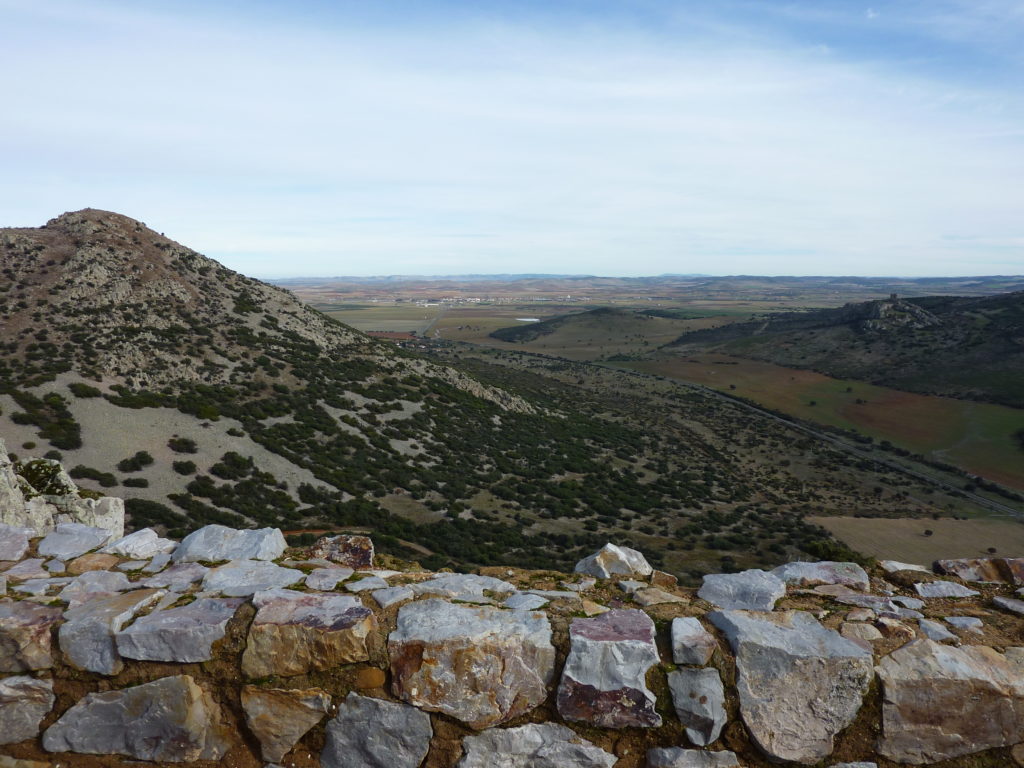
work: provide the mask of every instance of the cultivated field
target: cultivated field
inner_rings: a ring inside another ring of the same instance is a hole
[[[836,517],[809,517],[808,522],[825,527],[839,540],[860,553],[878,558],[929,565],[936,559],[991,556],[989,548],[995,547],[997,554],[1016,557],[1024,556],[1024,523],[1003,519],[895,519]],[[925,535],[926,530],[932,531],[931,535]]]
[[[346,306],[342,305],[331,305],[327,307],[317,307],[331,317],[364,332],[373,331],[388,331],[424,333],[439,316],[444,308],[440,305],[430,306],[419,306],[408,303],[389,303],[383,302],[379,304]]]
[[[628,364],[630,368],[701,384],[740,396],[773,409],[822,424],[849,429],[959,467],[1013,488],[1024,489],[1024,454],[1013,435],[1024,427],[1024,411],[1010,407],[910,393],[851,380],[834,379],[811,371],[794,369],[725,355],[699,354],[684,358],[673,358]]]

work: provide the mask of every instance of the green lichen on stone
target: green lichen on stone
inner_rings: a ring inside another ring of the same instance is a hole
[[[27,499],[42,495],[55,495],[64,496],[70,494],[70,489],[58,479],[61,473],[61,465],[57,462],[45,459],[35,459],[16,463],[14,467],[16,474],[22,477],[33,489],[35,493],[25,494]]]

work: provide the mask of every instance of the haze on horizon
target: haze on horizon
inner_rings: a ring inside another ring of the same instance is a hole
[[[633,276],[672,273],[804,275],[947,276],[1024,273],[1024,6],[1015,0],[896,0],[888,3],[726,0],[720,2],[480,0],[397,0],[383,3],[162,0],[0,0],[0,78],[5,96],[0,122],[0,226],[37,226],[66,210],[93,207],[125,213],[245,274],[267,277],[350,275],[547,273]]]

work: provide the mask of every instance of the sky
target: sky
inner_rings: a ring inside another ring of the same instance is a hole
[[[0,226],[37,226],[65,211],[91,207],[121,212],[243,273],[259,277],[464,273],[876,275],[931,276],[1024,273],[1024,9],[1021,0],[705,0],[414,0],[172,0],[0,0]]]

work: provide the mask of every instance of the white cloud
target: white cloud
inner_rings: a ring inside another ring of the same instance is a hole
[[[1021,237],[1019,200],[1024,199],[1023,107],[1018,94],[909,76],[892,64],[851,60],[835,52],[682,33],[676,38],[605,27],[569,28],[471,22],[427,28],[265,26],[133,11],[118,6],[8,3],[0,57],[6,112],[0,119],[0,203],[10,224],[37,224],[64,209],[91,206],[121,210],[249,274],[352,274],[416,272],[546,271],[619,273],[704,272],[929,273],[987,271],[972,242],[942,240],[950,232],[971,233],[1010,243]]]

